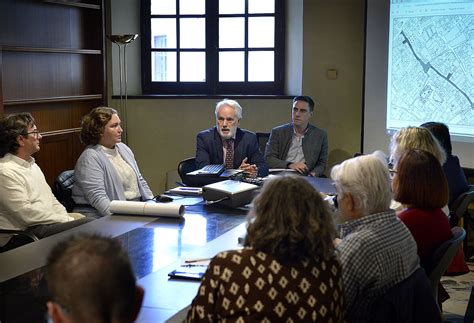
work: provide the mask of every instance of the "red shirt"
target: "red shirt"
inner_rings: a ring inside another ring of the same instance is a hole
[[[408,208],[398,215],[402,222],[407,226],[414,238],[417,244],[421,267],[425,267],[427,263],[438,246],[452,237],[452,232],[450,227],[448,218],[441,208],[435,209],[426,209]]]

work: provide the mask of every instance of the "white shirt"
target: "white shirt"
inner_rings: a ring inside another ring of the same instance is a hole
[[[103,146],[101,146],[105,154],[116,170],[122,184],[125,196],[127,200],[133,200],[140,199],[141,196],[139,191],[137,175],[133,169],[122,157],[118,152],[116,148],[111,149]]]
[[[288,162],[293,163],[300,163],[300,162],[304,163],[306,162],[303,151],[302,144],[304,137],[308,128],[305,130],[304,134],[300,135],[296,132],[294,128],[293,127],[293,132],[291,144],[289,149],[285,160]]]
[[[12,154],[7,153],[4,157],[0,158],[0,228],[5,229],[15,229],[24,230],[28,227],[36,225],[45,224],[62,223],[74,220],[67,212],[63,205],[59,203],[52,193],[51,189],[48,185],[42,172],[35,162],[34,158],[30,157],[30,161],[26,161]],[[0,235],[0,246],[5,245],[11,237],[10,235]]]

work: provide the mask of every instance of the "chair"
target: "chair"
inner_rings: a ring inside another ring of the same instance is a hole
[[[438,285],[443,274],[444,274],[455,255],[461,244],[466,235],[466,231],[460,227],[453,227],[452,230],[452,238],[446,241],[439,246],[435,251],[429,263],[425,269],[426,269],[427,274],[430,281],[432,292],[436,300],[438,300]]]
[[[0,234],[6,234],[13,235],[7,245],[0,247],[0,253],[3,252],[16,248],[29,243],[32,242],[40,240],[37,236],[27,231],[20,230],[6,229],[0,229]]]
[[[463,193],[454,200],[449,206],[450,211],[459,219],[464,218],[463,225],[467,235],[470,230],[470,228],[474,229],[474,219],[470,215],[468,211],[469,205],[474,202],[474,185],[470,185],[469,190]],[[464,245],[463,247],[466,259],[470,259],[470,253],[468,249],[468,237],[464,241]]]
[[[393,286],[383,295],[377,298],[372,308],[372,316],[370,322],[400,323],[431,322],[429,323],[442,322],[441,314],[435,299],[432,294],[430,283],[423,268],[418,268],[413,274],[401,282]]]
[[[270,135],[270,133],[266,132],[257,132],[256,134],[259,147],[259,148],[263,155],[265,153],[266,145],[269,139]]]
[[[67,170],[60,173],[54,182],[52,191],[55,196],[60,203],[63,204],[67,211],[70,212],[74,209],[75,203],[72,197],[72,188],[75,182],[74,174],[74,170]]]
[[[189,186],[193,185],[190,179],[186,174],[193,171],[197,169],[196,164],[196,159],[195,157],[191,157],[181,161],[178,165],[178,173],[181,179],[182,183],[188,186]]]

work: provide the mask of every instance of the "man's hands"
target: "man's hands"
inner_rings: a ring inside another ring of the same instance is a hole
[[[252,177],[256,177],[257,175],[258,169],[256,165],[247,163],[248,158],[246,156],[239,167],[240,170],[242,170],[247,173]]]
[[[296,171],[301,174],[305,174],[305,176],[308,172],[308,169],[306,164],[302,162],[297,162],[299,163],[290,163],[287,167]]]

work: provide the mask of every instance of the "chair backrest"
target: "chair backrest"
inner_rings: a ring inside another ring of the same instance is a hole
[[[8,243],[4,246],[0,247],[0,253],[5,252],[10,250],[38,240],[40,239],[37,236],[30,232],[21,230],[4,229],[0,229],[0,234],[12,235]]]
[[[470,185],[468,191],[465,192],[459,195],[454,201],[449,204],[450,214],[451,220],[450,218],[450,223],[457,223],[462,217],[464,220],[464,228],[467,230],[468,227],[473,224],[473,222],[468,210],[469,205],[474,202],[474,185]],[[464,252],[466,257],[469,258],[470,256],[470,252],[468,244],[469,239],[465,239],[464,244]]]
[[[257,132],[256,134],[259,147],[259,148],[263,155],[265,153],[266,145],[269,139],[270,135],[270,133],[266,132]]]
[[[440,280],[442,276],[446,271],[449,265],[454,257],[462,242],[466,235],[466,231],[460,227],[453,227],[452,230],[452,238],[446,241],[439,246],[435,251],[426,269],[430,282],[432,289],[433,294],[437,300],[438,290],[438,285]]]
[[[463,217],[467,211],[468,207],[470,203],[474,202],[474,185],[470,185],[469,190],[459,195],[449,206],[450,211],[455,213],[459,219]]]
[[[189,178],[186,174],[193,171],[197,169],[196,166],[196,159],[195,157],[191,157],[181,161],[178,165],[178,173],[180,177],[183,184],[187,185],[191,185]]]
[[[432,294],[430,283],[423,268],[420,267],[406,279],[390,288],[385,294],[377,298],[372,308],[372,313],[370,322],[398,323],[405,322],[442,322],[441,314],[436,301]]]
[[[74,170],[67,170],[60,173],[56,179],[53,186],[53,193],[56,197],[60,203],[64,205],[68,212],[72,212],[73,208],[74,208],[75,204],[72,198],[72,188],[75,182],[74,174]]]

